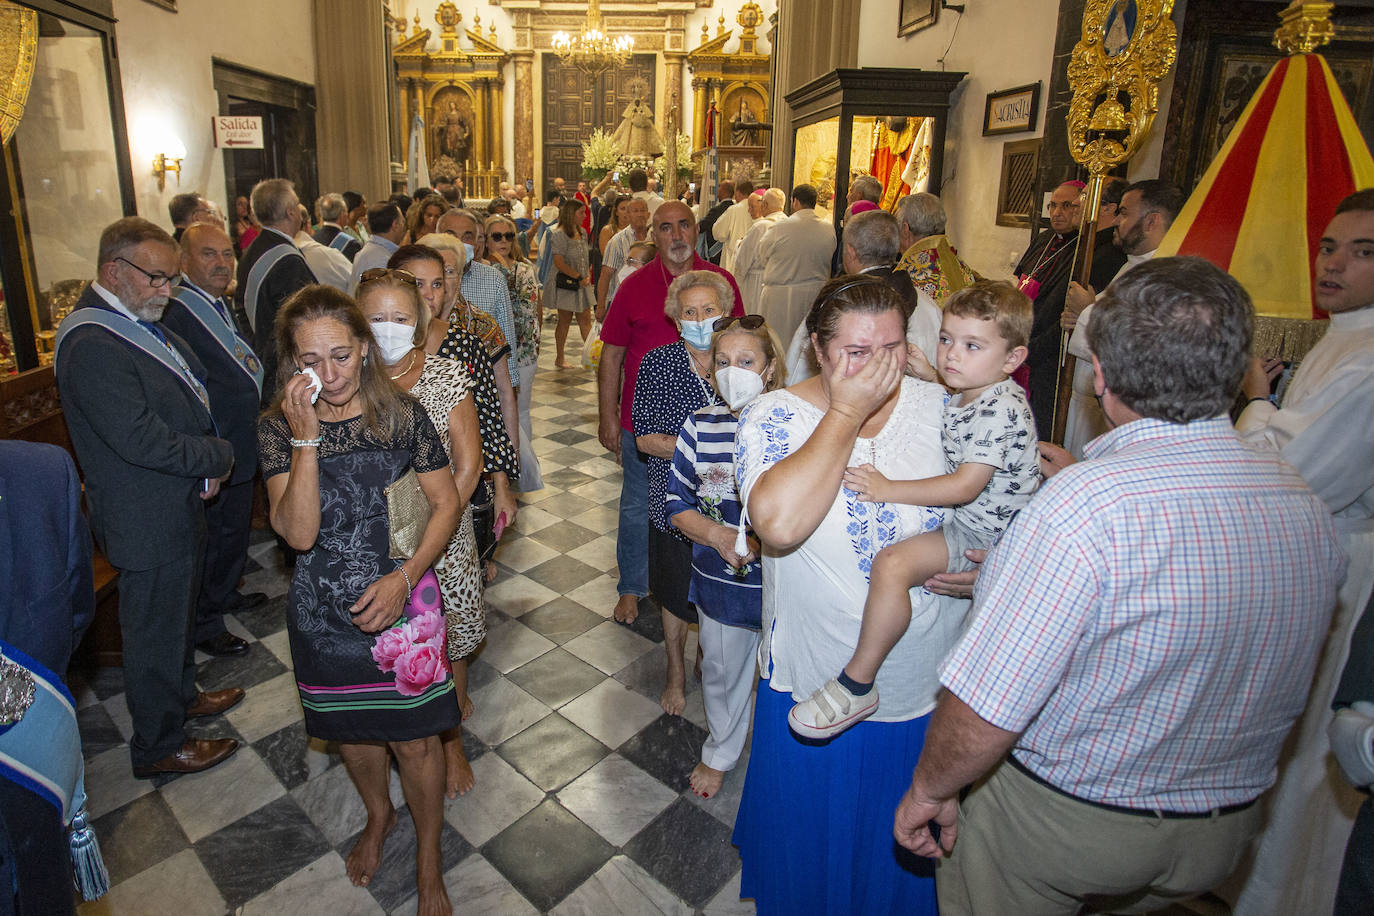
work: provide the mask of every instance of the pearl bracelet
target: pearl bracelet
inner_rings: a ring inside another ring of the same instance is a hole
[[[402,574],[407,584],[407,601],[409,601],[412,593],[413,593],[413,585],[403,565],[398,567],[398,569]]]
[[[322,437],[316,437],[312,439],[291,439],[290,442],[293,448],[306,447],[319,447],[322,441]]]

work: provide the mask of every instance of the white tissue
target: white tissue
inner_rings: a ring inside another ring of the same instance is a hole
[[[311,396],[311,400],[312,406],[317,401],[322,390],[322,382],[318,375],[313,368],[307,367],[299,370],[300,374],[304,374],[310,380]]]

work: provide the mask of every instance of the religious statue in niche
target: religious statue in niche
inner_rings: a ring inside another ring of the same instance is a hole
[[[621,123],[612,136],[612,141],[625,157],[636,159],[657,157],[663,154],[664,150],[662,137],[656,127],[652,110],[643,99],[649,89],[645,80],[637,77],[629,81],[627,87],[632,95],[632,100],[625,110]]]
[[[460,90],[448,88],[436,95],[432,103],[430,122],[430,152],[429,161],[431,174],[457,179],[465,178],[473,140],[471,100]]]
[[[736,116],[731,123],[731,143],[738,146],[748,145],[753,146],[760,144],[760,128],[758,118],[747,99],[742,99]]]

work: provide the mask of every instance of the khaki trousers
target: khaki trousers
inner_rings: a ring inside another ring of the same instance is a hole
[[[976,787],[962,806],[956,847],[936,872],[941,916],[987,916],[1078,913],[1083,912],[1137,913],[1160,909],[1212,889],[1230,875],[1249,841],[1257,835],[1263,823],[1262,805],[1225,815],[1193,819],[1171,819],[1112,812],[1067,797],[1039,783],[1005,763],[986,782]]]

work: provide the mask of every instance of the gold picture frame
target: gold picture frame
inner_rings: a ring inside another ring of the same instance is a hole
[[[937,23],[942,0],[899,0],[899,9],[898,36],[907,36],[933,26]]]

